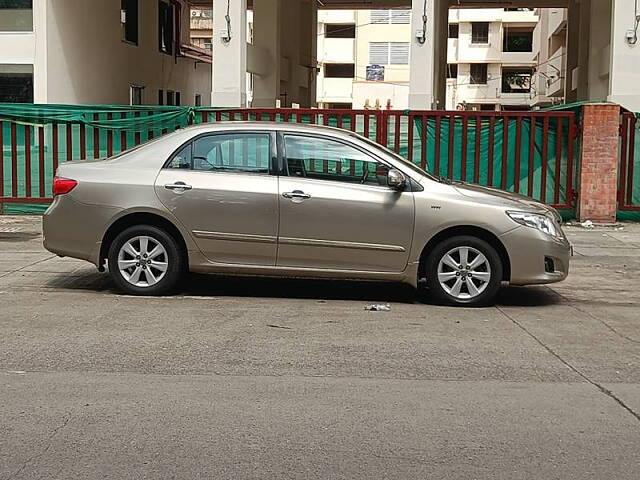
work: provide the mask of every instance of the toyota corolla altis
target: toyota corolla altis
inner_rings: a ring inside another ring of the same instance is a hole
[[[349,131],[318,126],[255,122],[208,124],[182,129],[105,160],[70,162],[59,166],[54,183],[54,201],[44,216],[44,246],[58,255],[84,259],[109,272],[119,290],[138,295],[163,295],[175,289],[184,272],[396,281],[427,288],[438,301],[455,305],[487,305],[505,282],[516,285],[552,283],[563,280],[568,275],[570,246],[560,226],[560,217],[554,209],[531,199],[511,193],[436,177],[370,140]]]

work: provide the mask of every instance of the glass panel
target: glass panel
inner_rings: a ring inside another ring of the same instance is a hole
[[[33,31],[33,13],[32,0],[0,0],[0,31]]]
[[[351,147],[340,142],[312,137],[294,136],[286,135],[285,140],[288,172],[289,176],[379,186],[387,186],[388,167],[355,148]]]
[[[229,171],[267,174],[269,170],[270,150],[270,134],[241,133],[235,134],[212,135],[200,138],[194,141],[192,168],[199,171]]]
[[[33,103],[34,98],[33,83],[33,65],[14,65],[0,64],[0,102],[13,103]]]

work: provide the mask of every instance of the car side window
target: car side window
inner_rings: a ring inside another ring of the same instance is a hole
[[[191,169],[192,163],[191,164],[192,156],[192,147],[191,143],[189,143],[176,153],[174,154],[166,168],[175,169]]]
[[[187,168],[195,171],[224,172],[269,173],[270,153],[270,135],[266,133],[249,133],[215,134],[198,137],[188,146],[179,151],[171,160],[167,168]]]
[[[379,186],[388,186],[387,180],[389,168],[368,155],[355,148],[338,141],[326,139],[296,135],[285,135],[284,139],[288,172],[288,176]]]

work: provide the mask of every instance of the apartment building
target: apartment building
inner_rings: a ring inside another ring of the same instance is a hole
[[[209,100],[212,88],[211,59],[205,52],[190,46],[189,35],[190,10],[188,0],[66,0],[62,1],[34,0],[1,0],[0,5],[0,102],[66,103],[71,104],[138,104],[187,105]]]
[[[548,60],[546,52],[541,56],[535,40],[540,17],[540,10],[525,8],[494,8],[490,9],[450,9],[449,14],[449,33],[447,53],[447,87],[446,104],[439,108],[488,110],[505,109],[528,109],[533,105],[548,103],[547,97],[556,92],[538,89],[538,76],[533,76],[538,62]],[[319,105],[327,107],[384,108],[408,109],[410,60],[409,56],[411,31],[409,10],[324,10],[319,13],[318,40],[318,59],[320,64],[318,98]],[[563,30],[552,24],[556,31],[555,41],[559,41]],[[549,62],[545,69],[553,68],[554,63]],[[545,21],[550,15],[543,8]],[[563,79],[558,78],[557,84],[561,84]],[[555,42],[550,48],[555,51]]]
[[[567,32],[568,14],[567,9],[557,8],[546,8],[535,11],[539,19],[534,31],[533,44],[534,59],[536,67],[532,81],[532,90],[531,105],[542,107],[565,102],[567,95],[566,91],[567,49]]]

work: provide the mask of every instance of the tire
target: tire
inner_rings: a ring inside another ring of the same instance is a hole
[[[155,296],[164,295],[172,291],[176,286],[184,270],[185,260],[182,250],[176,240],[165,231],[157,227],[149,225],[139,225],[130,227],[118,234],[109,247],[108,256],[109,273],[118,289],[133,295],[144,295]]]
[[[443,304],[457,306],[477,307],[490,305],[500,288],[503,274],[503,266],[500,257],[495,249],[487,242],[479,238],[471,236],[457,236],[445,240],[438,244],[427,257],[426,262],[427,286],[430,292],[436,300]],[[464,251],[467,252],[467,262],[464,261]]]

